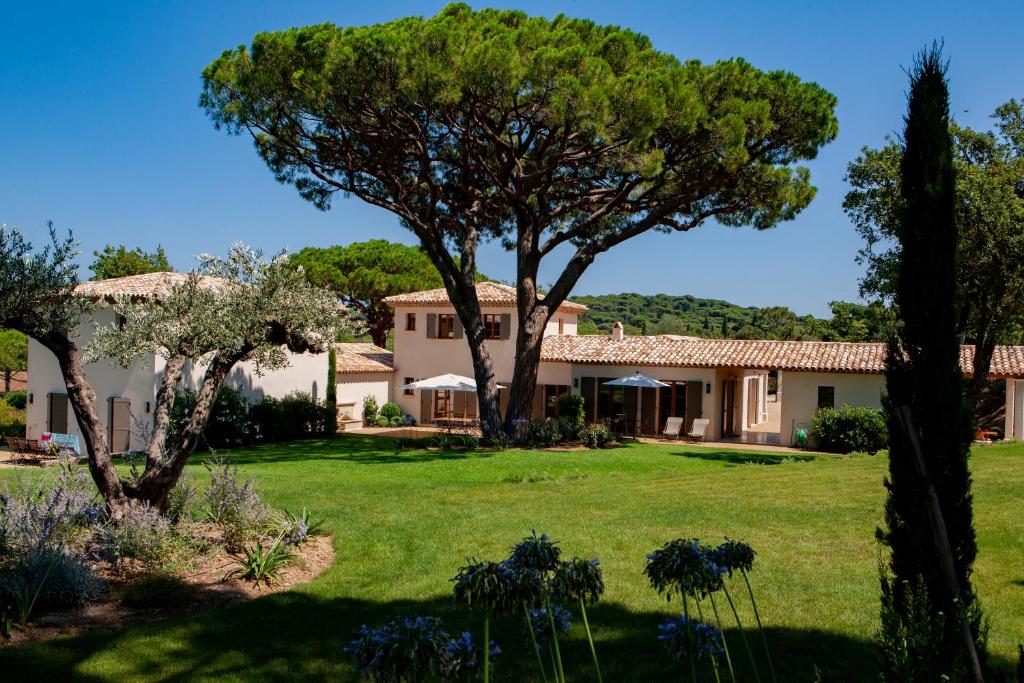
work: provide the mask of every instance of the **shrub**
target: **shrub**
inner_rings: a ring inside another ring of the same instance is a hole
[[[185,581],[176,575],[165,573],[154,573],[145,575],[130,583],[123,591],[120,596],[121,602],[128,607],[143,609],[164,608],[175,608],[191,603],[194,598],[194,589]]]
[[[225,385],[220,388],[215,399],[214,405],[202,437],[202,443],[212,448],[235,447],[250,443],[254,435],[249,413],[251,407],[248,400],[240,390]],[[197,398],[196,392],[188,387],[177,391],[171,414],[168,439],[172,441],[177,439],[196,406]]]
[[[537,419],[530,422],[527,430],[526,441],[529,446],[542,448],[552,446],[558,443],[561,439],[561,433],[558,422],[554,420],[549,420]]]
[[[401,408],[397,403],[392,402],[388,402],[380,406],[379,415],[389,418],[389,420],[395,418],[400,418],[403,416],[403,412]]]
[[[839,453],[849,453],[853,451],[863,451],[874,454],[887,447],[887,432],[885,419],[882,410],[845,405],[840,408],[820,408],[814,414],[812,420],[812,431],[818,448],[825,451]]]
[[[0,399],[4,401],[9,405],[17,410],[25,410],[27,402],[27,390],[19,390],[5,393]]]
[[[138,560],[146,570],[160,569],[175,562],[183,548],[171,526],[169,519],[161,515],[159,511],[148,506],[132,506],[117,523],[107,523],[100,528],[98,536],[105,553],[111,561],[118,562],[127,559]]]
[[[252,405],[251,416],[254,431],[262,442],[277,442],[333,433],[336,426],[336,413],[329,404],[316,402],[309,393],[301,392],[294,392],[282,398],[266,397],[258,404]]]
[[[600,424],[593,424],[585,427],[580,436],[580,440],[587,448],[601,448],[605,446],[613,440],[613,435],[607,426]]]
[[[75,608],[81,607],[96,599],[103,590],[103,582],[83,561],[80,556],[63,548],[39,546],[18,558],[0,573],[0,589],[17,605],[21,622],[27,621],[32,611]]]
[[[557,398],[557,410],[564,434],[569,434],[563,438],[570,440],[576,440],[585,427],[585,401],[581,395],[566,393]]]
[[[198,492],[194,482],[187,474],[183,474],[168,495],[168,506],[167,517],[172,525],[177,525],[182,521],[192,521],[192,504],[196,497]]]
[[[366,395],[363,400],[363,418],[369,422],[375,421],[377,417],[379,410],[378,404],[375,397],[371,395]]]
[[[25,435],[25,414],[23,409],[20,409],[8,403],[4,398],[0,398],[0,437],[9,436],[23,438]]]
[[[87,526],[99,518],[102,513],[95,503],[96,495],[86,472],[81,468],[63,462],[53,478],[45,478],[35,482],[23,483],[12,491],[5,482],[0,492],[0,556],[22,556],[37,547],[73,546],[88,535]]]
[[[389,418],[381,416],[376,419],[377,426],[382,427],[388,427],[390,424]]]
[[[321,518],[314,518],[309,510],[304,507],[300,514],[295,514],[285,511],[284,515],[283,530],[285,542],[296,546],[305,543],[310,537],[325,535],[325,521]]]
[[[390,418],[390,426],[394,427],[403,426],[405,423],[403,417],[398,416]]]
[[[210,473],[211,484],[204,494],[205,510],[206,516],[221,528],[225,544],[229,550],[239,550],[247,543],[262,538],[271,524],[270,512],[264,504],[251,479],[243,482],[238,479],[236,466],[224,459],[215,456],[204,465]]]

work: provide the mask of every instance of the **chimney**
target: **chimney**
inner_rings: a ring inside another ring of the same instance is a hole
[[[613,341],[622,341],[624,334],[624,328],[622,323],[617,321],[613,324],[612,330],[611,337]]]

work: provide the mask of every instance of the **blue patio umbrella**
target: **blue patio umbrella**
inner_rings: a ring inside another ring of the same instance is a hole
[[[633,387],[638,389],[636,422],[637,426],[636,432],[639,433],[642,414],[642,404],[641,395],[639,390],[645,388],[665,388],[670,386],[666,383],[656,380],[638,371],[631,375],[613,380],[604,383],[605,386],[612,386]]]

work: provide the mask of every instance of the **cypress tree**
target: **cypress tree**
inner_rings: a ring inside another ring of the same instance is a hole
[[[902,216],[898,236],[901,248],[896,298],[901,317],[899,328],[890,342],[887,361],[887,420],[891,437],[886,510],[887,530],[878,534],[890,549],[891,580],[883,576],[883,623],[888,609],[895,609],[895,618],[912,630],[923,593],[930,621],[942,624],[925,643],[910,641],[910,660],[925,661],[932,671],[967,676],[973,660],[963,626],[965,619],[971,618],[976,639],[980,614],[969,579],[977,551],[972,518],[971,482],[968,461],[973,429],[959,360],[960,346],[956,330],[957,312],[955,191],[946,70],[938,45],[919,54],[911,71],[901,167]],[[951,553],[943,551],[934,514],[929,514],[929,491],[933,488]],[[952,573],[942,570],[952,554]]]

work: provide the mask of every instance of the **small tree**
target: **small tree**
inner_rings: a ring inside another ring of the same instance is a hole
[[[36,251],[16,229],[0,229],[0,325],[18,330],[36,339],[56,356],[83,437],[91,473],[113,519],[120,519],[128,505],[143,503],[165,510],[168,496],[198,442],[225,377],[238,362],[254,361],[257,372],[286,366],[285,347],[294,352],[321,352],[336,337],[339,313],[333,295],[308,284],[301,272],[290,267],[284,255],[266,263],[258,254],[237,244],[225,260],[203,255],[199,268],[178,285],[170,282],[161,294],[140,300],[121,299],[111,303],[124,324],[98,327],[85,353],[76,339],[81,318],[102,302],[91,302],[76,294],[76,245],[72,238],[58,239],[51,225],[51,245]],[[100,411],[85,369],[86,361],[106,358],[126,366],[145,353],[157,353],[165,361],[156,400],[144,471],[136,480],[122,480],[113,466]],[[175,439],[168,439],[168,429],[177,386],[181,381],[186,360],[206,366],[193,411]]]
[[[90,266],[93,273],[92,280],[100,280],[156,272],[167,272],[173,270],[168,261],[164,250],[159,244],[154,252],[148,253],[137,247],[130,250],[123,245],[106,245],[103,250],[93,252],[94,260]]]
[[[456,3],[430,19],[413,17],[372,26],[342,28],[328,24],[256,35],[251,46],[228,51],[205,68],[201,103],[216,125],[251,135],[262,158],[280,181],[294,184],[302,197],[327,210],[335,193],[350,194],[396,214],[415,235],[437,269],[465,331],[472,356],[485,436],[494,437],[503,432],[493,366],[475,285],[477,248],[482,241],[494,240],[515,253],[518,327],[506,428],[531,414],[544,327],[598,255],[650,230],[685,232],[712,218],[728,226],[752,225],[760,230],[794,217],[814,196],[807,169],[796,166],[836,136],[835,98],[818,86],[781,71],[761,72],[738,58],[709,65],[680,60],[654,49],[648,38],[625,29],[559,16],[551,20],[514,11],[480,10]],[[568,255],[546,293],[537,287],[541,264]]]
[[[376,346],[386,347],[388,335],[394,325],[393,311],[384,301],[385,297],[409,292],[443,287],[443,282],[435,266],[421,249],[384,240],[371,240],[347,245],[324,248],[306,247],[291,257],[294,265],[302,266],[310,283],[329,289],[337,294],[342,303],[358,312],[363,324],[357,333],[368,333]]]
[[[920,55],[910,74],[910,88],[900,167],[900,245],[895,295],[900,317],[897,336],[890,342],[887,363],[887,417],[890,440],[886,531],[879,536],[890,547],[891,590],[884,591],[883,614],[889,609],[911,632],[915,628],[910,589],[923,584],[929,618],[941,623],[939,643],[928,643],[925,651],[909,653],[910,659],[930,668],[915,675],[935,680],[942,674],[981,679],[974,639],[967,623],[968,615],[979,616],[970,578],[977,549],[973,525],[968,458],[973,430],[964,394],[957,329],[957,284],[956,257],[958,238],[952,141],[949,133],[948,90],[940,51],[935,48]],[[928,653],[934,651],[943,658],[936,662]]]
[[[13,373],[27,370],[28,357],[27,338],[24,334],[15,330],[4,329],[0,331],[0,370],[3,374],[4,392],[11,392],[11,381]]]

